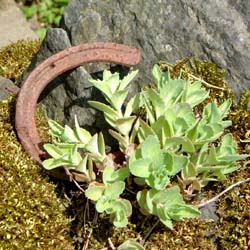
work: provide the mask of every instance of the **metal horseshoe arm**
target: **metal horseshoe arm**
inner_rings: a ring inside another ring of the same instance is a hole
[[[35,68],[23,84],[18,94],[16,106],[15,124],[17,133],[21,143],[24,148],[34,160],[41,164],[42,160],[41,160],[46,154],[42,146],[42,143],[37,130],[35,121],[36,105],[39,97],[44,88],[54,79],[58,76],[67,71],[88,63],[99,62],[103,62],[119,64],[127,66],[132,66],[138,64],[140,60],[140,54],[139,50],[125,45],[107,42],[97,42],[93,43],[89,43],[73,47],[62,51],[48,58]]]

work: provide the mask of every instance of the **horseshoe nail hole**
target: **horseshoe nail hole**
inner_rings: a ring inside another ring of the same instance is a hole
[[[55,68],[56,66],[53,62],[51,65],[50,63],[50,68]]]

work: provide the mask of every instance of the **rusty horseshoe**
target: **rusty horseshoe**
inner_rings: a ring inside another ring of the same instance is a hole
[[[84,64],[96,62],[103,62],[119,64],[127,66],[132,66],[138,64],[140,60],[140,53],[138,49],[124,45],[108,42],[95,42],[93,43],[88,43],[72,47],[62,51],[50,57],[37,66],[28,77],[23,84],[18,94],[16,106],[15,121],[15,125],[18,136],[21,143],[24,148],[29,154],[31,158],[41,164],[42,160],[41,160],[46,154],[42,147],[42,143],[37,130],[35,120],[36,104],[41,93],[48,83],[61,74]]]

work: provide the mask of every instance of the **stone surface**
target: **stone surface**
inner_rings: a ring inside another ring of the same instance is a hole
[[[62,26],[68,33],[71,39],[72,45],[98,40],[105,41],[114,41],[131,45],[138,47],[142,53],[142,62],[139,67],[144,79],[151,79],[151,69],[153,64],[160,60],[166,60],[173,63],[177,60],[189,56],[194,56],[211,60],[221,67],[227,69],[227,79],[238,97],[242,89],[250,89],[250,73],[249,69],[250,57],[250,1],[246,0],[222,0],[218,1],[210,0],[205,1],[201,0],[182,0],[178,1],[172,0],[166,1],[160,0],[144,1],[142,0],[138,1],[120,0],[114,1],[82,0],[80,1],[72,0],[65,13],[62,22]]]
[[[23,14],[19,8],[16,5],[14,0],[0,0],[0,47],[6,46],[7,45],[13,42],[15,42],[21,39],[39,39],[36,35],[31,29]]]
[[[73,126],[74,116],[76,114],[81,125],[86,127],[91,126],[95,120],[95,114],[96,112],[88,107],[87,102],[91,95],[92,90],[91,85],[87,82],[90,76],[81,66],[75,70],[64,74],[58,77],[48,85],[41,95],[40,100],[45,99],[43,102],[46,108],[47,114],[50,118]],[[71,46],[71,45],[66,32],[62,29],[59,28],[55,29],[49,29],[47,33],[46,37],[41,46],[40,52],[34,57],[30,65],[23,76],[23,80],[27,77],[30,72],[42,61],[54,54]]]
[[[61,29],[51,29],[48,34],[36,59],[36,63],[61,49],[82,43],[94,41],[109,41],[127,44],[139,48],[142,54],[142,59],[138,67],[140,71],[139,79],[132,89],[133,93],[139,86],[152,81],[151,71],[153,64],[161,60],[166,60],[172,63],[188,56],[194,56],[212,61],[227,70],[227,80],[238,97],[242,90],[250,88],[250,6],[250,0],[178,0],[154,0],[150,1],[142,0],[108,0],[104,1],[94,0],[72,0],[66,9],[61,22]],[[49,116],[68,123],[72,123],[72,116],[76,113],[79,117],[81,126],[95,127],[104,125],[96,120],[96,113],[86,105],[88,99],[98,98],[89,85],[87,80],[89,75],[81,68],[60,78],[60,82],[66,85],[52,84],[50,88],[58,87],[43,100],[47,107]],[[105,65],[96,64],[85,67],[90,74],[106,67]]]
[[[0,101],[7,99],[10,95],[18,92],[19,90],[19,88],[10,80],[6,78],[0,76]]]

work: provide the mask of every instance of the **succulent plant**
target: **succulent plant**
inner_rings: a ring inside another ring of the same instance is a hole
[[[199,191],[211,181],[222,181],[226,179],[226,175],[238,169],[236,162],[250,156],[237,154],[237,144],[230,133],[225,134],[224,130],[231,125],[231,121],[224,120],[232,102],[228,99],[219,105],[215,102],[206,104],[202,111],[196,108],[210,95],[208,91],[203,87],[201,82],[181,79],[181,75],[176,79],[171,79],[169,72],[162,72],[159,66],[155,65],[153,69],[153,75],[155,79],[155,88],[146,88],[129,100],[125,106],[130,83],[136,75],[137,71],[132,72],[121,80],[118,74],[104,71],[102,80],[91,80],[92,84],[102,92],[106,102],[89,101],[90,105],[103,112],[106,120],[112,127],[110,134],[118,141],[124,160],[117,164],[111,156],[105,152],[105,144],[102,133],[92,135],[84,129],[80,128],[76,117],[74,130],[67,126],[63,127],[53,121],[49,121],[52,136],[56,139],[53,144],[45,144],[45,148],[52,158],[44,161],[44,167],[50,169],[60,166],[66,166],[72,171],[78,171],[84,176],[83,180],[89,185],[85,191],[86,197],[93,201],[98,212],[109,214],[111,220],[115,226],[120,227],[127,225],[128,219],[132,212],[132,206],[130,202],[122,197],[129,178],[138,186],[136,197],[142,213],[155,215],[166,227],[173,228],[172,221],[188,218],[198,217],[200,213],[197,207],[185,204],[179,187],[172,184],[172,179],[176,176],[183,191],[192,196],[195,190]],[[94,171],[93,163],[97,168],[102,177],[97,177]],[[137,116],[141,109],[146,111],[144,117]]]

